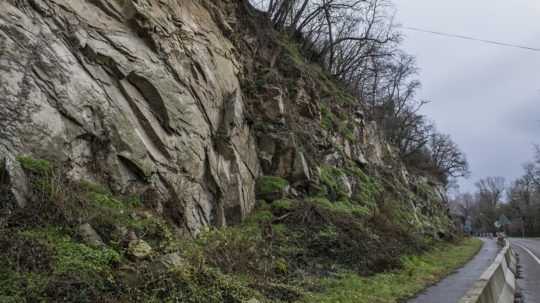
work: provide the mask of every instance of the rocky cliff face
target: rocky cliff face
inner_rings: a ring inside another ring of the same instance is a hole
[[[408,187],[414,181],[396,158],[391,148],[379,136],[376,125],[364,119],[362,112],[323,72],[297,56],[287,43],[256,31],[258,17],[238,1],[162,0],[4,0],[0,4],[0,153],[3,163],[4,194],[0,206],[5,217],[13,210],[24,206],[29,197],[28,185],[17,159],[20,155],[49,159],[61,164],[67,175],[74,180],[90,180],[107,185],[116,193],[141,195],[146,205],[173,220],[176,226],[195,234],[204,226],[222,226],[240,221],[255,207],[255,181],[262,175],[280,176],[292,183],[288,195],[299,196],[315,192],[325,168],[351,165],[380,172],[391,171],[394,178]],[[410,199],[410,206],[419,222],[426,222],[421,216],[444,211],[442,204]],[[338,174],[339,192],[350,198],[363,191],[362,186],[346,174]]]
[[[0,90],[0,152],[12,184],[12,206],[3,201],[3,209],[25,205],[27,189],[15,157],[22,155],[53,159],[62,163],[70,177],[104,182],[117,192],[144,193],[159,211],[171,211],[178,224],[193,232],[205,225],[220,225],[239,220],[251,210],[254,204],[254,182],[259,173],[256,145],[250,127],[246,124],[244,99],[239,79],[242,68],[237,59],[237,50],[223,34],[228,25],[216,23],[215,16],[197,1],[117,1],[97,0],[53,1],[32,0],[28,1],[1,1],[0,6]]]

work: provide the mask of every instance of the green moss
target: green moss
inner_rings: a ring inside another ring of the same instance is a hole
[[[336,126],[335,122],[336,118],[329,108],[322,104],[321,105],[321,127],[327,130],[335,130]]]
[[[358,185],[358,191],[352,199],[370,208],[375,209],[377,206],[377,199],[382,191],[382,186],[378,180],[365,174],[359,167],[354,164],[350,164],[347,168],[348,174],[355,177],[357,181]]]
[[[106,195],[111,195],[111,193],[109,189],[103,185],[101,184],[85,180],[78,181],[78,185],[82,191],[88,192],[90,193],[94,193]]]
[[[333,166],[324,165],[320,167],[320,176],[319,174],[321,185],[325,187],[325,192],[320,194],[326,195],[329,199],[333,201],[340,200],[346,200],[347,198],[346,188],[343,179],[347,176],[344,170]]]
[[[256,211],[249,216],[246,220],[247,225],[248,224],[252,223],[257,224],[262,224],[271,222],[273,218],[273,213],[267,210],[258,210],[260,211]]]
[[[342,117],[336,116],[326,105],[322,104],[320,105],[321,113],[321,127],[326,130],[335,132],[341,135],[346,139],[352,142],[358,141],[354,134],[354,126],[351,122],[347,120],[347,117]]]
[[[296,205],[296,201],[295,201],[288,199],[281,199],[272,202],[271,207],[272,210],[277,212],[284,211],[290,211],[294,209]]]
[[[0,273],[0,298],[17,302],[55,302],[59,301],[74,302],[91,302],[96,299],[91,299],[88,292],[94,293],[109,291],[113,272],[113,265],[121,260],[120,254],[109,248],[92,248],[78,242],[69,235],[66,229],[58,227],[47,227],[22,230],[11,230],[9,236],[2,238],[2,242],[9,241],[9,250],[5,252],[0,251],[0,264],[3,269]]]
[[[115,230],[118,226],[130,229],[141,235],[145,235],[146,240],[154,247],[165,250],[175,241],[174,236],[167,223],[162,219],[155,217],[149,212],[141,211],[142,203],[140,196],[117,197],[112,194],[99,185],[91,184],[80,188],[81,191],[78,198],[84,201],[80,208],[76,210],[74,216],[81,218],[85,221],[88,221],[111,245],[118,246],[121,239]]]
[[[350,201],[340,201],[330,202],[327,198],[323,197],[310,197],[307,201],[316,205],[324,209],[337,213],[341,213],[350,214],[360,218],[364,218],[368,217],[372,214],[372,210],[365,206],[355,204]]]
[[[257,181],[256,189],[257,193],[261,195],[265,195],[283,191],[289,184],[288,181],[282,178],[273,176],[262,176],[264,177],[260,177]]]
[[[132,195],[128,196],[121,200],[125,203],[130,207],[138,208],[143,206],[143,201],[141,196],[139,195]]]
[[[321,166],[320,169],[320,176],[321,182],[330,187],[338,191],[340,182],[339,178],[340,178],[345,175],[344,174],[341,170],[336,167],[330,166]]]
[[[142,201],[140,195],[132,195],[125,197],[116,197],[109,191],[104,187],[98,184],[87,185],[88,184],[81,188],[87,195],[91,202],[101,207],[113,209],[124,209],[142,207]]]
[[[41,302],[43,299],[41,294],[46,287],[50,276],[42,273],[22,272],[18,272],[11,269],[3,268],[0,272],[0,302],[11,303]]]
[[[287,261],[283,258],[280,258],[276,260],[274,264],[275,271],[279,274],[287,274],[289,270],[289,265]]]
[[[50,248],[54,253],[54,257],[55,261],[53,270],[54,274],[77,273],[83,275],[92,275],[109,273],[111,269],[111,265],[120,261],[120,254],[112,249],[108,248],[93,248],[81,243],[76,242],[68,235],[64,233],[61,229],[49,227],[41,229],[22,231],[21,235],[40,242]]]
[[[343,135],[346,139],[352,142],[354,142],[357,140],[355,136],[354,137],[353,127],[350,122],[346,120],[338,124],[338,132]]]
[[[110,195],[109,194],[93,193],[89,193],[89,196],[92,202],[97,204],[98,206],[113,209],[123,209],[126,207],[121,201],[116,199]]]
[[[47,174],[51,172],[52,172],[53,166],[49,161],[40,159],[35,159],[31,157],[27,156],[21,156],[17,157],[17,159],[18,163],[19,162],[23,169],[36,174],[43,175]]]

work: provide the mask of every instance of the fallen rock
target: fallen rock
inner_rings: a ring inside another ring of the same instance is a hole
[[[141,239],[137,240],[136,240],[129,242],[128,247],[128,254],[133,257],[137,259],[143,259],[148,257],[152,254],[153,250],[151,246],[145,241]]]
[[[152,270],[155,272],[159,273],[164,272],[171,271],[175,269],[181,268],[185,266],[186,262],[178,253],[171,253],[169,254],[163,255],[159,257],[153,262],[152,266]]]
[[[266,89],[268,93],[268,98],[261,102],[261,106],[265,115],[267,119],[274,121],[281,119],[285,114],[285,107],[283,99],[283,92],[281,88],[277,87],[270,87]]]

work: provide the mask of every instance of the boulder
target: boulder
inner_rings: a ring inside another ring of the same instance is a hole
[[[277,121],[283,118],[285,114],[285,107],[283,99],[283,92],[281,88],[277,87],[266,87],[267,97],[261,103],[260,105],[266,118],[272,121]]]
[[[129,242],[128,247],[128,254],[136,259],[144,259],[150,256],[153,252],[153,250],[151,246],[145,241],[141,239],[137,240],[134,240]]]
[[[171,254],[162,255],[156,258],[151,267],[154,272],[159,273],[165,272],[181,268],[187,265],[185,260],[177,253],[169,253]]]

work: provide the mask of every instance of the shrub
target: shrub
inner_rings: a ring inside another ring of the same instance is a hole
[[[288,212],[294,209],[297,205],[296,201],[288,199],[281,199],[272,202],[271,207],[272,211],[277,213]]]
[[[330,200],[334,201],[343,199],[347,199],[345,184],[343,182],[343,178],[347,176],[345,172],[339,168],[332,166],[324,165],[320,167],[320,181],[326,190],[320,194],[325,194]]]
[[[150,272],[143,273],[139,282],[141,286],[131,291],[134,292],[132,296],[139,302],[172,302],[195,303],[243,303],[254,298],[261,298],[260,294],[252,289],[248,288],[241,280],[223,274],[217,270],[205,267],[198,268],[189,266],[157,276],[152,275]]]
[[[200,250],[204,258],[204,262],[211,266],[222,269],[224,273],[240,273],[260,275],[265,275],[270,269],[270,265],[271,260],[265,254],[269,249],[267,244],[264,240],[263,235],[258,226],[245,226],[244,228],[236,227],[230,227],[222,229],[203,232],[195,242],[196,244],[195,251]],[[194,251],[189,252],[192,256]]]
[[[53,252],[54,259],[53,272],[56,274],[77,273],[82,276],[86,275],[90,276],[98,274],[110,274],[111,266],[120,261],[120,257],[119,253],[109,248],[93,248],[81,243],[77,243],[68,235],[64,233],[61,229],[51,227],[40,229],[22,231],[21,235],[36,242],[46,246]]]
[[[52,172],[53,170],[53,166],[50,161],[39,159],[35,159],[31,157],[27,156],[18,156],[17,160],[20,164],[22,168],[32,173],[34,173],[40,175],[44,175]]]
[[[289,185],[288,181],[282,178],[273,176],[264,176],[257,179],[256,190],[257,196],[262,199],[269,201],[271,201],[282,198],[284,194],[285,190]]]

